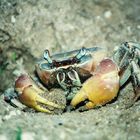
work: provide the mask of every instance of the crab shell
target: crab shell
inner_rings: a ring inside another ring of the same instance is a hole
[[[105,49],[98,48],[97,51],[95,47],[92,48],[86,48],[87,52],[86,56],[83,57],[80,61],[81,62],[75,62],[69,63],[69,60],[73,60],[71,59],[75,57],[74,56],[80,51],[78,50],[77,50],[69,52],[57,54],[51,56],[52,60],[56,61],[60,64],[59,65],[55,67],[51,67],[49,63],[46,60],[42,59],[38,61],[35,67],[36,69],[37,74],[40,79],[43,83],[43,84],[49,88],[52,88],[58,85],[57,81],[56,76],[59,70],[65,70],[69,71],[71,67],[75,69],[78,74],[80,79],[82,83],[90,77],[91,77],[97,65],[107,54]]]

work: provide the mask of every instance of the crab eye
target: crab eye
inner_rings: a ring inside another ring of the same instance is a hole
[[[85,47],[82,47],[78,53],[75,57],[79,60],[80,59],[84,56],[85,56],[87,51]]]
[[[48,61],[49,64],[52,64],[53,62],[51,58],[50,54],[48,50],[45,50],[44,53],[44,59]]]

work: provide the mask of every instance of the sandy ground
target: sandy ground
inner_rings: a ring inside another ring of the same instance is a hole
[[[118,0],[114,1],[106,0],[40,0],[28,0],[23,2],[22,0],[1,0],[0,3],[0,77],[0,93],[2,94],[4,90],[14,85],[14,81],[20,73],[26,71],[32,75],[34,70],[34,64],[37,58],[41,57],[45,48],[49,49],[51,53],[62,52],[66,51],[68,48],[72,50],[83,46],[87,47],[91,47],[96,45],[107,48],[110,56],[112,54],[114,47],[125,41],[135,41],[140,42],[140,0],[135,0],[131,1],[127,0]],[[140,101],[136,102],[135,105],[128,109],[126,109],[127,104],[130,102],[133,96],[133,91],[131,83],[123,88],[119,94],[118,98],[115,101],[100,108],[84,112],[72,111],[74,112],[68,112],[61,115],[48,115],[41,113],[31,113],[23,112],[10,106],[2,100],[4,96],[0,96],[0,140],[19,140],[21,136],[23,140],[31,139],[40,140],[68,139],[80,140],[84,139],[95,140],[139,140],[140,136]]]

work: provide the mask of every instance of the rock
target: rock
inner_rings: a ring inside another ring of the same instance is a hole
[[[0,140],[8,140],[6,136],[4,135],[0,135]]]
[[[107,18],[111,18],[112,14],[112,12],[111,11],[107,11],[104,13],[104,17]]]
[[[34,140],[34,136],[35,134],[31,132],[23,132],[21,136],[21,140]]]

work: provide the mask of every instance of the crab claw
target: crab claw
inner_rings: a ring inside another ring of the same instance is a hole
[[[116,64],[110,59],[106,58],[107,59],[104,59],[100,62],[95,71],[95,72],[91,78],[90,78],[84,83],[82,88],[81,89],[75,96],[72,100],[71,103],[71,105],[75,107],[77,105],[81,102],[87,100],[85,101],[89,100],[88,101],[85,106],[88,109],[95,108],[93,107],[103,105],[110,101],[116,97],[119,89],[119,83],[118,68]]]
[[[19,96],[19,100],[24,104],[29,107],[33,108],[38,111],[43,112],[49,113],[53,113],[53,111],[49,110],[49,106],[50,107],[61,109],[64,109],[64,106],[59,105],[50,101],[47,99],[47,95],[46,92],[48,91],[45,91],[38,87],[29,76],[25,75],[22,75],[16,80],[15,85],[15,89],[17,92]]]

